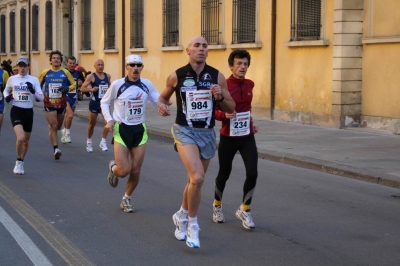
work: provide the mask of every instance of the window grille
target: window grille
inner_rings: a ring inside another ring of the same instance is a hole
[[[115,0],[104,0],[104,33],[105,31],[104,40],[104,49],[115,49]]]
[[[26,10],[27,9],[23,8],[21,9],[20,10],[20,50],[21,52],[25,52],[27,51],[26,46]]]
[[[144,46],[143,40],[144,36],[143,37],[144,19],[143,4],[143,0],[131,0],[131,26],[130,33],[131,37],[130,38],[130,48],[143,48]]]
[[[52,3],[51,1],[47,1],[45,6],[45,10],[46,14],[45,15],[45,50],[51,50],[53,49],[52,36],[52,24],[53,26],[52,17]]]
[[[1,36],[0,45],[0,52],[2,53],[6,53],[6,17],[3,13],[1,16],[0,14],[0,38]]]
[[[292,0],[291,11],[291,41],[308,40],[316,40],[320,39],[321,29],[321,0]]]
[[[222,37],[222,32],[220,31],[221,19],[221,6],[222,4],[220,0],[202,0],[201,11],[201,15],[202,19],[201,24],[201,35],[206,39],[209,44],[217,45],[222,43],[221,39]]]
[[[81,50],[91,50],[91,0],[81,0]]]
[[[233,0],[233,10],[232,41],[233,44],[246,43],[254,43],[256,34],[256,0]]]
[[[163,0],[163,47],[176,46],[180,45],[179,44],[179,0]]]
[[[15,12],[13,11],[9,13],[10,21],[10,53],[15,53]]]
[[[38,5],[33,5],[32,8],[32,49],[33,51],[37,51],[39,50],[38,39],[39,41],[38,22],[38,11],[39,13]]]

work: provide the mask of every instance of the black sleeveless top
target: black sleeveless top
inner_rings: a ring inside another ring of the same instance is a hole
[[[218,70],[206,64],[203,70],[198,77],[196,73],[192,68],[190,64],[183,67],[176,70],[176,73],[178,81],[177,86],[174,88],[176,96],[177,110],[177,114],[176,118],[175,123],[180,125],[193,127],[196,128],[213,128],[215,124],[215,99],[216,98],[212,97],[212,115],[207,118],[202,118],[188,119],[186,115],[187,111],[186,105],[187,93],[190,93],[191,91],[210,90],[210,86],[214,84],[218,84]]]

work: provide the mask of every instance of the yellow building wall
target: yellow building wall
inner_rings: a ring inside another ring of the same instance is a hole
[[[188,63],[188,56],[185,49],[189,40],[195,36],[201,35],[201,0],[180,1],[180,44],[183,50],[173,51],[161,51],[163,29],[162,0],[154,0],[150,1],[145,1],[145,46],[148,52],[138,52],[133,49],[129,51],[129,46],[130,26],[127,19],[125,45],[127,49],[126,55],[133,53],[142,55],[145,67],[142,72],[142,77],[150,79],[159,91],[164,89],[166,79],[168,75],[177,69]],[[269,106],[270,70],[270,39],[271,1],[258,1],[259,17],[257,23],[257,29],[259,32],[259,42],[263,44],[261,49],[250,49],[243,44],[243,48],[248,50],[252,56],[251,65],[246,77],[253,80],[256,84],[254,92],[253,107],[265,107]],[[230,74],[227,60],[229,55],[233,49],[228,47],[224,49],[210,49],[207,63],[221,71],[227,78]],[[230,45],[232,41],[232,1],[222,0],[223,18],[223,40],[225,45]],[[129,4],[127,4],[125,17],[129,19]]]
[[[362,110],[362,114],[366,116],[392,118],[400,119],[400,110],[399,106],[400,98],[400,92],[399,88],[400,80],[400,43],[398,41],[394,43],[375,43],[363,45],[363,61],[362,65],[363,69]],[[365,6],[364,25],[364,38],[371,38],[380,37],[378,38],[391,37],[395,35],[400,39],[400,17],[399,13],[400,7],[400,1],[396,0],[374,0],[371,7],[368,2]]]
[[[98,58],[105,60],[105,72],[109,73],[114,80],[124,76],[124,57],[133,53],[142,55],[145,65],[142,76],[151,80],[160,92],[164,89],[166,78],[169,74],[187,63],[188,59],[185,49],[190,38],[201,34],[201,0],[181,0],[179,10],[180,18],[180,49],[162,49],[163,19],[163,0],[144,1],[144,49],[130,49],[130,1],[125,0],[125,14],[124,33],[122,22],[122,1],[116,1],[116,49],[104,51],[104,8],[102,0],[92,0],[92,51],[80,51],[80,1],[74,2],[74,16],[75,54],[80,64],[88,70],[93,71],[94,61]],[[334,27],[334,4],[336,0],[326,0],[322,19],[324,40],[330,41],[328,46],[289,47],[284,45],[290,39],[291,7],[291,0],[277,0],[276,84],[275,110],[290,116],[274,118],[292,121],[297,121],[292,116],[307,116],[312,118],[307,123],[314,123],[313,119],[323,120],[315,124],[332,126],[332,98]],[[400,119],[400,110],[397,105],[400,100],[398,90],[400,67],[400,48],[398,39],[400,35],[400,10],[400,0],[364,0],[363,38],[368,39],[375,38],[382,40],[395,37],[395,41],[390,41],[385,43],[377,42],[363,45],[362,72],[362,115]],[[248,49],[252,57],[251,64],[246,77],[255,82],[253,102],[253,110],[256,117],[269,117],[271,97],[270,93],[271,81],[271,0],[257,0],[256,37],[257,46],[246,44],[232,45],[232,0],[222,0],[222,47],[210,48],[207,63],[221,71],[227,78],[230,74],[227,59],[231,51],[238,48]],[[31,52],[31,74],[38,76],[42,70],[49,67],[49,51],[45,51],[45,0],[38,0],[31,4],[39,4],[39,51]],[[21,5],[27,6],[27,2],[8,0],[0,0],[1,10],[8,17],[11,8],[15,5],[16,17],[16,54],[9,54],[9,41],[7,41],[7,53],[0,56],[1,61],[10,58],[14,61],[20,55],[19,12]],[[53,39],[55,49],[64,49],[68,32],[59,33],[58,29],[65,30],[65,28],[56,24],[64,21],[60,17],[68,4],[67,0],[62,5],[60,1],[53,1],[53,7],[56,31],[52,31],[57,38],[61,35],[64,40]],[[26,18],[31,21],[31,11]],[[10,31],[7,25],[6,32]],[[61,51],[67,56],[66,51]],[[123,48],[123,36],[125,48]]]
[[[325,24],[325,39],[329,40],[329,46],[310,47],[286,47],[282,44],[290,40],[291,4],[290,0],[277,1],[277,27],[276,70],[276,109],[304,113],[313,113],[316,115],[330,115],[332,110],[332,71],[333,37],[333,0],[326,0],[326,10],[321,12],[325,14],[325,19],[321,22]]]
[[[365,0],[365,6],[370,6],[369,3],[372,3],[372,8],[368,7],[366,15],[372,14],[372,19],[365,20],[366,24],[365,25],[371,24],[371,28],[372,36],[378,37],[400,35],[400,17],[399,13],[400,9],[400,1],[396,0],[374,0],[370,2]]]

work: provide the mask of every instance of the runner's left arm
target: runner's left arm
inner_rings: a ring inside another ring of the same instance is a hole
[[[39,81],[36,77],[31,76],[30,81],[32,84],[35,90],[35,95],[34,93],[36,100],[40,101],[42,101],[44,100],[44,96],[41,89]]]
[[[149,100],[157,110],[158,108],[158,101],[160,94],[155,87],[150,81],[149,83]]]
[[[227,87],[227,83],[225,78],[223,74],[220,72],[218,74],[218,84],[213,84],[210,88],[214,97],[217,101],[222,99],[222,101],[218,103],[221,109],[221,110],[226,112],[227,113],[233,113],[235,110],[236,103],[235,103],[230,94]]]

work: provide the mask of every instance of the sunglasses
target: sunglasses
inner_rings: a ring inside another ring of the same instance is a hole
[[[139,68],[143,66],[143,64],[141,63],[132,63],[127,65],[131,66],[129,67],[133,67],[137,66]]]

